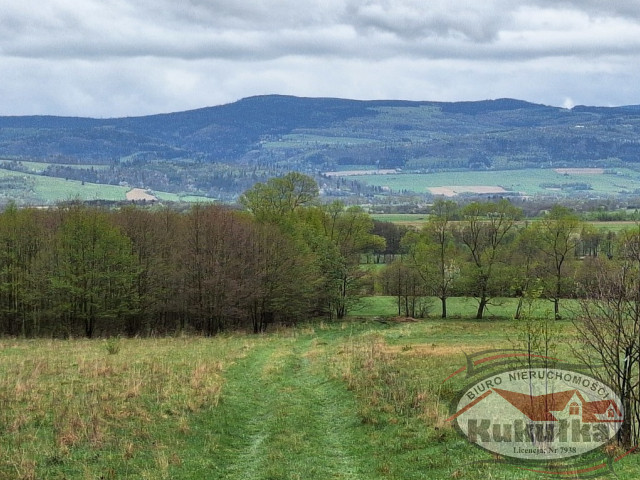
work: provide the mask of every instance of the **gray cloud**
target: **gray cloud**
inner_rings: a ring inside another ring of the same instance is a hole
[[[397,1],[393,0],[381,0],[377,2],[358,3],[354,2],[349,8],[349,15],[356,29],[371,29],[389,32],[403,38],[413,39],[428,37],[462,38],[472,41],[486,42],[495,38],[502,22],[498,17],[488,13],[499,8],[499,2],[492,0],[484,2],[463,2],[452,8],[451,1],[441,0],[432,0],[426,8],[424,1],[414,0]]]
[[[83,0],[47,0],[36,8],[23,2],[0,0],[0,67],[5,73],[0,88],[3,100],[0,114],[52,113],[108,116],[176,110],[230,101],[253,94],[280,93],[367,98],[392,98],[456,100],[509,96],[555,104],[571,101],[596,104],[639,103],[637,82],[640,46],[640,0],[459,0],[323,0],[254,0],[245,3],[232,0]]]
[[[609,16],[613,16],[640,19],[640,0],[539,0],[532,0],[527,4],[540,6],[555,9],[560,9],[565,8],[580,11],[594,17]]]

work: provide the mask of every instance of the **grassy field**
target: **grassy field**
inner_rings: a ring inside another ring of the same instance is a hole
[[[584,175],[559,173],[552,169],[523,169],[521,170],[489,171],[469,171],[422,174],[365,175],[357,176],[357,180],[373,186],[388,187],[395,192],[406,190],[421,193],[427,193],[429,188],[448,186],[499,186],[508,191],[519,192],[528,195],[544,194],[575,195],[575,191],[569,190],[561,191],[544,187],[544,184],[558,185],[576,183],[587,183],[591,186],[591,190],[579,192],[593,194],[616,194],[632,192],[637,189],[640,178],[640,173],[626,169],[616,169],[617,174],[592,174]]]
[[[428,220],[429,216],[428,214],[371,214],[372,218],[378,221],[395,223],[399,225],[412,226],[419,226],[423,224]]]
[[[371,214],[372,218],[379,221],[395,223],[395,224],[409,227],[418,228],[422,227],[429,219],[429,214]],[[631,228],[638,228],[638,222],[632,221],[588,221],[587,223],[601,230],[617,232]]]
[[[353,314],[365,317],[383,317],[397,315],[397,297],[391,296],[372,296],[362,298],[357,306],[353,309]],[[448,318],[456,319],[474,318],[478,305],[477,301],[470,297],[451,297],[447,301]],[[503,320],[513,318],[516,311],[518,298],[494,298],[486,308],[486,318]],[[541,299],[534,302],[531,309],[531,314],[537,316],[552,315],[553,303],[547,300]],[[577,310],[579,305],[573,300],[568,299],[560,301],[561,314],[567,318],[571,318]],[[435,318],[439,316],[441,311],[440,299],[432,298],[428,315]]]
[[[359,317],[344,323],[315,323],[258,336],[236,334],[211,338],[190,338],[95,340],[0,340],[0,478],[23,479],[293,479],[534,479],[538,475],[497,463],[493,456],[469,444],[445,421],[458,384],[442,381],[464,363],[464,354],[489,348],[513,347],[512,338],[517,338],[518,322],[502,319],[479,321],[458,319],[397,323]],[[640,456],[629,456],[615,466],[619,478],[636,479],[640,473]],[[559,348],[564,351],[572,338],[571,323],[559,322]],[[375,299],[382,312],[383,297]],[[374,314],[374,305],[369,305],[368,314]]]
[[[0,169],[0,182],[16,182],[16,189],[12,190],[11,183],[7,183],[2,190],[2,196],[19,204],[36,205],[48,205],[75,199],[84,200],[97,200],[122,201],[126,199],[126,194],[131,188],[122,186],[91,183],[33,174],[28,174],[4,169]],[[176,194],[164,192],[153,192],[160,200],[176,202],[182,201],[187,202],[201,201],[206,202],[212,200],[205,197],[187,196],[180,196]]]
[[[588,222],[588,223],[601,230],[616,232],[616,233],[624,230],[633,228],[638,229],[638,222],[632,221],[612,221],[608,222],[592,221]]]

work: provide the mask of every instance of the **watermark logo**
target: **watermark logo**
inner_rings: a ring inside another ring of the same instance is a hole
[[[450,420],[461,434],[474,444],[495,454],[504,461],[545,473],[555,473],[544,469],[552,463],[559,473],[563,470],[562,463],[575,462],[576,458],[597,450],[615,438],[625,418],[620,399],[614,390],[600,380],[582,371],[577,367],[564,365],[542,357],[532,357],[516,351],[493,351],[480,353],[467,358],[467,365],[453,374],[448,379],[466,371],[468,382],[451,406]],[[580,473],[573,467],[569,469],[571,475]]]

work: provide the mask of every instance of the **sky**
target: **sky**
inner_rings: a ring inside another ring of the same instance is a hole
[[[451,101],[479,100],[508,97],[569,108],[577,104],[606,106],[640,104],[640,0],[178,0],[0,0],[0,115],[28,115],[37,114],[106,117],[133,116],[178,111],[223,104],[253,95],[278,94],[317,97]]]

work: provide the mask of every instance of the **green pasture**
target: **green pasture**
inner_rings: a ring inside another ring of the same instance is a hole
[[[355,315],[366,317],[386,317],[398,315],[397,296],[371,296],[361,298],[351,313]],[[476,299],[469,297],[452,297],[447,300],[447,307],[448,317],[452,319],[474,318],[478,305]],[[485,315],[486,319],[510,319],[514,317],[518,302],[518,298],[494,298],[486,308]],[[553,318],[553,302],[544,299],[540,299],[533,302],[530,312],[531,316],[540,318],[544,317]],[[575,300],[565,299],[560,302],[561,315],[566,318],[573,317],[579,306]],[[439,318],[441,311],[441,304],[438,298],[430,298],[429,318]]]
[[[498,462],[497,457],[470,444],[448,422],[450,405],[465,382],[464,375],[445,380],[466,363],[465,354],[491,349],[517,347],[521,323],[505,318],[477,321],[467,318],[405,322],[358,316],[347,322],[313,322],[260,335],[237,333],[208,338],[181,336],[163,339],[59,340],[0,339],[0,397],[2,401],[0,439],[0,479],[157,479],[304,480],[537,479],[540,475]],[[572,323],[559,320],[554,338],[555,352],[568,358],[575,343]],[[640,476],[640,455],[631,455],[613,465],[618,479],[631,480]],[[384,312],[383,297],[376,297],[369,306],[369,313]],[[620,452],[603,449],[603,459]]]
[[[627,169],[616,169],[617,174],[594,174],[584,175],[572,174],[568,175],[558,173],[551,169],[522,169],[520,170],[488,171],[468,171],[422,174],[402,173],[387,175],[366,175],[358,176],[357,180],[372,186],[389,187],[392,191],[397,192],[405,190],[420,193],[428,193],[430,187],[455,186],[499,186],[510,192],[519,192],[526,195],[537,195],[541,194],[554,195],[599,194],[612,194],[631,193],[640,187],[640,173]],[[570,183],[589,183],[593,189],[584,191],[561,191],[544,188],[541,184],[567,184]]]
[[[76,199],[89,201],[93,200],[126,201],[126,194],[130,189],[130,187],[85,182],[13,171],[0,168],[0,182],[16,182],[15,190],[11,189],[11,184],[0,192],[7,200],[12,200],[21,205],[49,205],[64,201]],[[185,201],[212,201],[206,197],[186,196],[165,192],[153,192],[160,200],[176,202]]]
[[[409,224],[422,223],[428,221],[429,215],[427,214],[372,214],[371,217],[375,220],[385,222],[389,222],[401,224]]]
[[[414,227],[420,227],[427,222],[429,218],[429,214],[372,214],[371,217],[375,220],[394,223],[400,225]],[[616,232],[633,228],[638,228],[639,222],[631,221],[586,221],[585,223],[594,227],[600,230]],[[530,221],[535,222],[537,219],[531,219]]]
[[[588,224],[593,226],[600,230],[606,231],[619,232],[624,230],[633,229],[637,230],[638,226],[638,222],[632,221],[589,221]]]

